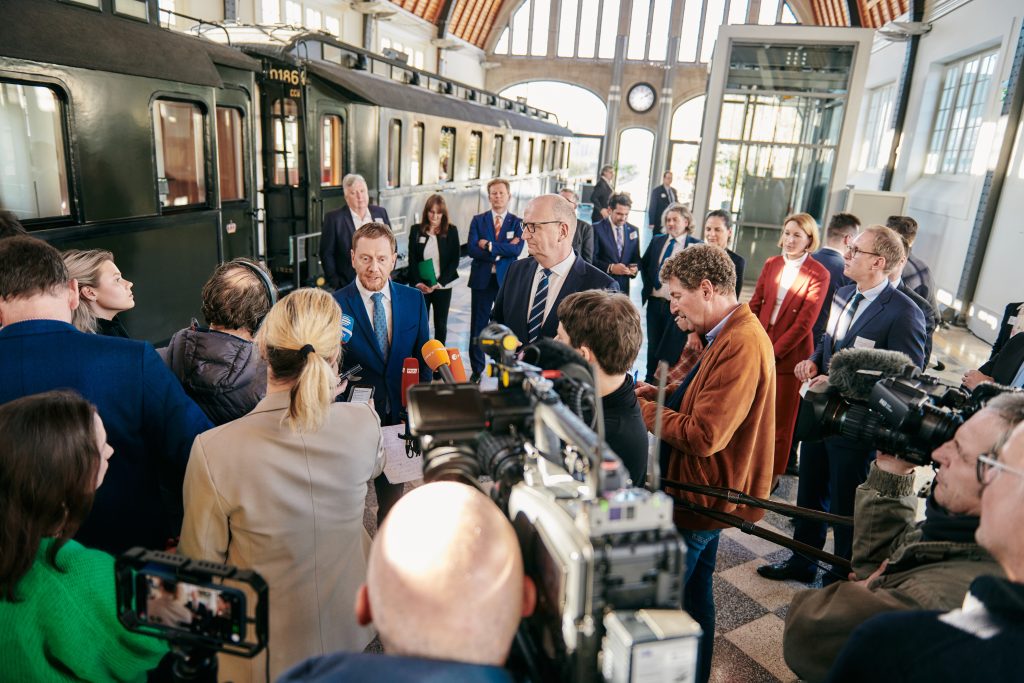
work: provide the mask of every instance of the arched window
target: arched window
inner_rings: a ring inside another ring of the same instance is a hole
[[[668,167],[673,172],[673,185],[677,192],[677,199],[683,203],[692,204],[700,142],[705,96],[701,95],[685,102],[677,108],[673,115],[671,129],[670,157]]]

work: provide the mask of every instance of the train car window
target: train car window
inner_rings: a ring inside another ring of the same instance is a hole
[[[512,175],[519,175],[520,169],[521,138],[518,135],[513,138],[513,168]]]
[[[557,146],[555,141],[551,141],[551,146],[550,150],[551,152],[550,167],[553,171],[558,168],[558,162],[559,157],[557,153]]]
[[[423,185],[423,173],[422,162],[425,134],[425,127],[423,123],[416,123],[413,127],[412,136],[410,169],[411,173],[411,182],[415,185]]]
[[[206,201],[206,190],[204,142],[204,113],[198,104],[189,102],[165,100],[157,100],[153,109],[154,128],[156,148],[157,182],[161,205],[165,207],[180,207],[201,204]]]
[[[321,187],[332,187],[341,186],[344,175],[344,121],[340,115],[328,114],[321,117]],[[298,170],[296,167],[295,172],[295,184],[298,184]],[[288,100],[294,105],[294,101]]]
[[[0,193],[0,207],[13,212],[20,220],[70,215],[62,105],[57,93],[48,87],[0,81]]]
[[[468,156],[469,174],[469,179],[479,179],[481,175],[481,161],[482,141],[483,137],[481,132],[473,131],[470,135],[470,143]]]
[[[454,127],[442,127],[439,142],[439,159],[438,180],[441,182],[451,182],[454,178],[454,161],[456,137],[456,132]]]
[[[389,127],[388,142],[387,165],[387,187],[390,188],[400,187],[401,136],[402,138],[402,122],[394,118],[390,123]]]
[[[245,199],[243,168],[243,137],[242,112],[236,108],[220,106],[216,109],[218,172],[221,202]]]
[[[533,174],[534,161],[535,141],[532,137],[528,139],[527,154],[527,174]]]
[[[493,139],[492,154],[492,166],[491,177],[501,177],[503,147],[504,137],[501,135],[495,135]]]
[[[73,4],[81,5],[97,9],[101,9],[101,4],[100,0],[64,0]]]
[[[547,149],[547,141],[542,139],[541,144],[541,149],[539,163],[539,168],[540,172],[544,172],[545,168]]]
[[[122,15],[137,19],[144,21],[148,21],[148,6],[146,0],[115,0],[114,7],[116,13]]]
[[[568,168],[570,164],[571,148],[571,143],[566,143],[565,147],[564,168]]]

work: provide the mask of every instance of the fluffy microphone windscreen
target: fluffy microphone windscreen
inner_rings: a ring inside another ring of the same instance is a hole
[[[902,375],[907,367],[915,368],[908,356],[901,352],[876,349],[846,349],[838,353],[832,358],[829,369],[829,386],[836,389],[845,397],[853,400],[866,401],[870,396],[872,388],[880,379]]]
[[[450,365],[450,358],[447,350],[441,342],[435,339],[430,339],[421,347],[421,353],[424,361],[432,371],[437,371],[438,367],[445,365]]]

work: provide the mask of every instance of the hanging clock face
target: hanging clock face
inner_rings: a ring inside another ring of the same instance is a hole
[[[653,87],[646,83],[638,83],[631,87],[627,96],[627,102],[631,109],[639,113],[646,113],[652,109],[656,100],[656,93]]]

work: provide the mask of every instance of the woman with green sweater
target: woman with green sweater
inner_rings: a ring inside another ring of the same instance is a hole
[[[0,406],[0,549],[0,679],[15,681],[145,681],[147,671],[156,667],[169,648],[160,640],[127,631],[117,619],[113,558],[105,553],[85,548],[71,539],[91,508],[95,491],[102,482],[113,450],[107,443],[103,423],[92,405],[74,393],[61,391],[29,396]]]

